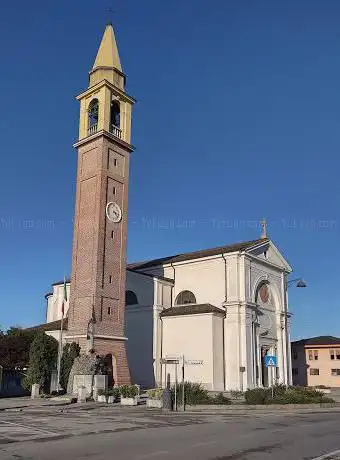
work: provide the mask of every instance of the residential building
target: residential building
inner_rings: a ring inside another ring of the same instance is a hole
[[[292,342],[291,346],[292,362],[292,376],[294,385],[309,386],[313,387],[322,385],[328,387],[340,387],[340,338],[329,336],[319,336]]]

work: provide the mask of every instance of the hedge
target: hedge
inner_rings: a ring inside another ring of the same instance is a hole
[[[283,385],[278,385],[273,388],[258,388],[245,391],[245,400],[246,404],[253,405],[276,404],[300,404],[323,403],[331,403],[335,401],[331,398],[325,397],[323,393],[314,389],[299,387],[289,387],[287,388]]]

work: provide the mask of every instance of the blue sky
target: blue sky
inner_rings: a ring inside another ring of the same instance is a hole
[[[337,288],[340,272],[338,260],[340,217],[339,199],[340,103],[340,3],[336,0],[309,1],[201,0],[125,0],[111,16],[116,30],[123,68],[128,76],[128,91],[137,98],[133,121],[133,143],[138,147],[132,158],[130,192],[128,258],[133,261],[257,238],[260,232],[254,221],[266,216],[270,236],[295,268],[294,276],[302,276],[308,281],[308,289],[292,289],[289,296],[293,313],[292,334],[295,338],[323,334],[339,335],[340,312]],[[52,283],[70,272],[76,165],[76,155],[72,147],[78,129],[78,104],[74,97],[87,86],[87,74],[92,65],[107,18],[108,1],[61,2],[5,2],[0,19],[0,38],[2,45],[1,88],[0,249],[1,309],[0,322],[3,326],[36,324],[44,321],[45,307],[44,295]]]

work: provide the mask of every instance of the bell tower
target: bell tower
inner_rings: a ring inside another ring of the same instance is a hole
[[[131,144],[131,112],[135,100],[125,92],[125,76],[122,69],[112,24],[108,24],[105,29],[93,67],[89,74],[89,87],[77,97],[80,103],[79,139],[74,146],[77,150],[78,161],[72,263],[71,287],[67,342],[77,341],[84,352],[105,355],[112,354],[115,381],[120,384],[129,383],[130,377],[126,353],[124,329],[127,223],[129,171],[129,158],[133,148]]]

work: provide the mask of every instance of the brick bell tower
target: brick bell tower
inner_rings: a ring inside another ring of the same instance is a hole
[[[77,149],[78,161],[73,246],[70,302],[67,341],[79,343],[83,353],[112,354],[114,379],[119,384],[130,383],[130,376],[126,352],[124,329],[127,223],[129,171],[129,158],[133,148],[131,144],[131,112],[135,100],[125,92],[125,76],[122,69],[112,24],[107,24],[92,70],[89,74],[89,87],[76,98],[80,101],[79,141],[73,146]]]

